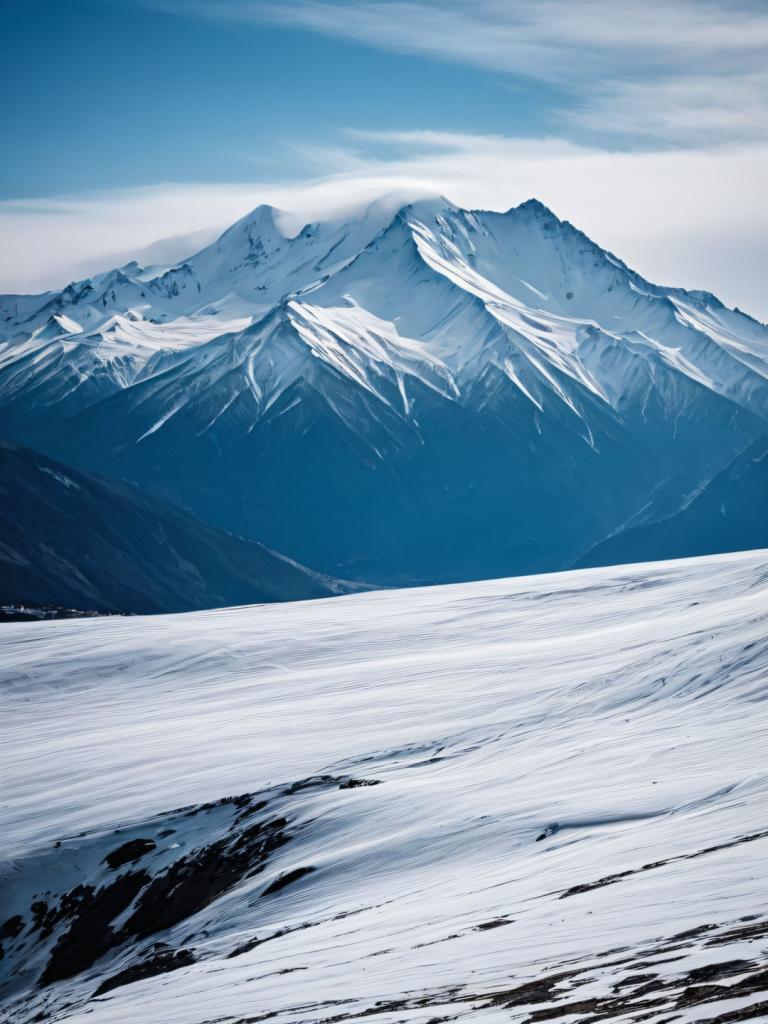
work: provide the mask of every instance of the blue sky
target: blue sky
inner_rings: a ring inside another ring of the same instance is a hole
[[[56,285],[161,238],[223,226],[260,200],[295,209],[299,221],[383,191],[441,190],[465,205],[505,208],[534,194],[650,277],[713,291],[765,318],[768,220],[763,184],[768,167],[768,8],[745,0],[579,0],[217,0],[2,0],[0,14],[3,159],[0,163],[0,229],[10,242],[0,253],[0,290],[29,290]]]
[[[319,146],[336,141],[339,128],[497,132],[515,135],[543,134],[548,130],[555,88],[520,77],[425,57],[378,50],[370,45],[279,25],[221,17],[184,17],[136,0],[6,0],[0,7],[0,37],[15,43],[5,50],[0,68],[4,95],[14,98],[0,109],[2,137],[17,140],[0,161],[0,197],[17,198],[83,190],[152,184],[158,181],[247,181],[258,177],[301,178],[308,170],[290,146],[297,140]]]

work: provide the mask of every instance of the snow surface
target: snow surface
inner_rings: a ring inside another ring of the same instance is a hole
[[[26,915],[32,899],[64,891],[83,879],[105,884],[104,854],[128,838],[153,835],[158,848],[137,864],[160,876],[176,857],[234,826],[228,795],[260,792],[268,814],[284,814],[291,837],[255,876],[243,877],[200,911],[148,940],[122,946],[68,979],[37,989],[45,942],[28,931],[8,943],[0,974],[7,982],[4,1021],[22,1024],[44,1010],[56,1020],[94,1024],[339,1021],[587,1021],[704,1021],[734,1011],[764,1021],[766,918],[762,897],[768,860],[766,671],[768,667],[768,551],[413,590],[371,593],[297,605],[248,607],[174,616],[13,624],[0,630],[2,812],[4,913]],[[138,960],[158,941],[193,951],[197,962],[93,996],[102,980]],[[315,869],[274,894],[264,892],[281,874],[303,866]],[[186,815],[174,809],[220,801]]]

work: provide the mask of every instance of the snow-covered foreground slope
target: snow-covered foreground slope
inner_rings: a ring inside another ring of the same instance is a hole
[[[2,796],[4,957],[0,963],[6,1021],[61,1020],[93,1024],[396,1021],[733,1021],[768,1017],[768,914],[763,900],[768,857],[768,642],[768,552],[750,553],[419,590],[367,594],[289,606],[251,607],[167,617],[12,625],[0,631]]]

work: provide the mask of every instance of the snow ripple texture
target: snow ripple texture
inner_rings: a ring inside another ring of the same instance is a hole
[[[51,1019],[92,1024],[394,1021],[727,1021],[767,1019],[768,717],[766,710],[768,551],[403,591],[369,593],[297,605],[257,606],[183,615],[8,625],[0,634],[4,955],[0,968],[3,1022]]]

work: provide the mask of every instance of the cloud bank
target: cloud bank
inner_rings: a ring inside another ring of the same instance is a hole
[[[768,178],[768,144],[732,145],[699,149],[656,149],[632,153],[580,146],[565,141],[423,131],[419,132],[342,132],[340,144],[325,148],[296,145],[297,158],[307,171],[300,183],[206,184],[172,184],[32,201],[0,201],[0,232],[6,243],[0,250],[0,292],[23,292],[63,286],[67,281],[137,258],[146,263],[143,250],[158,239],[171,239],[147,255],[151,262],[184,258],[224,227],[263,201],[291,211],[290,226],[296,230],[306,221],[343,213],[387,191],[409,196],[439,191],[463,206],[504,210],[534,195],[653,281],[712,291],[726,302],[767,320],[768,214],[763,185]]]
[[[521,138],[428,131],[339,133],[325,146],[292,144],[304,180],[289,184],[264,180],[246,184],[174,184],[27,201],[0,201],[0,291],[32,291],[52,287],[137,257],[140,262],[173,262],[203,245],[215,233],[262,201],[288,209],[295,224],[341,212],[387,191],[408,195],[440,191],[464,206],[505,209],[535,195],[652,280],[707,290],[761,318],[768,319],[768,213],[764,183],[768,178],[768,8],[759,0],[579,0],[303,0],[111,0],[116,3],[139,3],[183,17],[234,19],[244,24],[270,23],[350,40],[377,48],[488,69],[502,76],[521,76],[551,87],[558,138]]]

